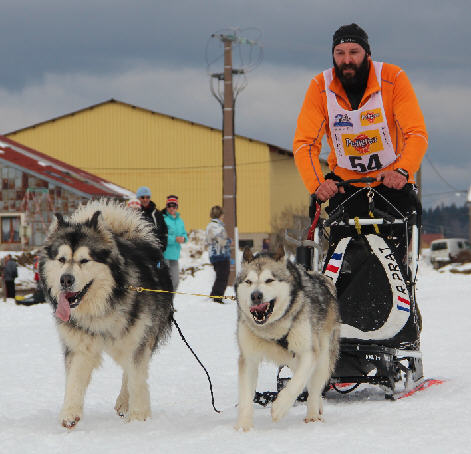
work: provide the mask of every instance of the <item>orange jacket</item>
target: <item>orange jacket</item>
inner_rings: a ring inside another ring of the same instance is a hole
[[[412,86],[405,72],[395,65],[384,63],[382,69],[382,75],[381,92],[390,135],[397,158],[395,162],[380,170],[369,172],[365,175],[351,170],[338,167],[335,153],[330,134],[324,78],[322,73],[313,78],[307,91],[298,119],[293,145],[295,161],[305,185],[312,195],[324,180],[319,160],[319,156],[321,149],[321,140],[325,132],[331,150],[327,159],[329,168],[344,180],[366,176],[376,177],[381,171],[402,168],[409,172],[409,182],[414,182],[414,175],[417,171],[427,148],[428,140],[424,119]],[[329,88],[335,93],[340,106],[347,110],[352,110],[351,106],[343,86],[332,68],[334,74],[332,82]],[[372,63],[366,89],[361,101],[360,106],[364,105],[372,94],[380,90]]]

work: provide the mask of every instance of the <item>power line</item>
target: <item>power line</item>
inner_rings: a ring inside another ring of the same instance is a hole
[[[210,164],[212,165],[201,166],[165,167],[134,167],[130,168],[126,167],[96,168],[86,168],[86,170],[90,172],[105,171],[123,171],[127,172],[132,171],[176,171],[199,170],[220,169],[222,165],[218,164]],[[281,158],[270,160],[264,160],[245,163],[238,163],[237,168],[245,167],[248,166],[266,164],[270,163],[274,164],[279,162],[288,161],[293,161],[293,158],[291,156],[286,158]]]
[[[439,178],[451,189],[455,192],[463,192],[457,189],[448,182],[439,172],[436,168],[426,153],[425,157],[428,162]]]

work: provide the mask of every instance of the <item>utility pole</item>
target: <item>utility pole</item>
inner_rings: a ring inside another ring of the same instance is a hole
[[[224,45],[224,92],[223,115],[223,200],[224,220],[227,231],[232,240],[231,251],[231,262],[229,280],[229,284],[232,285],[236,276],[235,267],[235,261],[236,259],[235,248],[239,246],[235,244],[236,240],[235,229],[237,225],[236,181],[237,183],[235,152],[234,119],[233,73],[232,62],[232,43],[233,37],[224,35],[221,38]]]
[[[223,182],[222,187],[223,191],[222,198],[223,202],[224,218],[227,234],[232,239],[230,273],[228,283],[233,286],[236,274],[238,244],[237,217],[237,180],[235,150],[234,113],[235,101],[239,93],[246,85],[245,74],[249,67],[255,67],[254,62],[251,61],[247,63],[241,62],[241,66],[238,70],[233,68],[233,45],[246,45],[253,47],[258,43],[241,37],[233,30],[227,33],[214,33],[210,38],[217,38],[223,45],[224,51],[223,55],[224,69],[223,73],[213,73],[209,71],[210,62],[207,54],[208,70],[210,77],[212,94],[218,100],[222,107],[223,113],[222,142],[222,155],[223,159],[222,174]],[[239,82],[234,85],[234,76],[238,77]],[[218,83],[218,91],[214,87],[214,80]],[[223,90],[219,89],[223,82]]]

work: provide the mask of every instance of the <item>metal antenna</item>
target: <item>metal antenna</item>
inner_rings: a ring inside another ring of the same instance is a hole
[[[231,264],[229,280],[229,285],[233,284],[235,276],[236,251],[238,238],[237,231],[236,178],[234,119],[235,102],[239,94],[247,85],[246,74],[257,67],[261,63],[263,56],[263,49],[259,42],[262,33],[257,29],[253,28],[241,30],[235,28],[218,31],[212,34],[208,40],[205,53],[208,74],[210,78],[210,89],[213,96],[217,99],[223,110],[222,144],[223,162],[223,201],[224,219],[228,235],[232,239],[231,252]],[[215,66],[220,64],[223,59],[224,72],[214,72]],[[241,37],[242,33],[256,39],[250,39],[246,37]],[[235,54],[236,64],[233,68],[233,54]]]

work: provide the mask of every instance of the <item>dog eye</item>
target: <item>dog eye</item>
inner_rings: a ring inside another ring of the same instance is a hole
[[[87,259],[81,259],[80,262],[82,264],[88,263],[90,261]]]
[[[270,279],[266,279],[265,282],[267,284],[272,283],[270,282],[274,282],[274,279],[268,278]]]
[[[253,284],[252,283],[252,281],[251,281],[247,279],[246,281],[245,279],[245,283],[249,285]]]
[[[58,259],[60,263],[64,264],[66,261],[65,257],[61,257]]]

